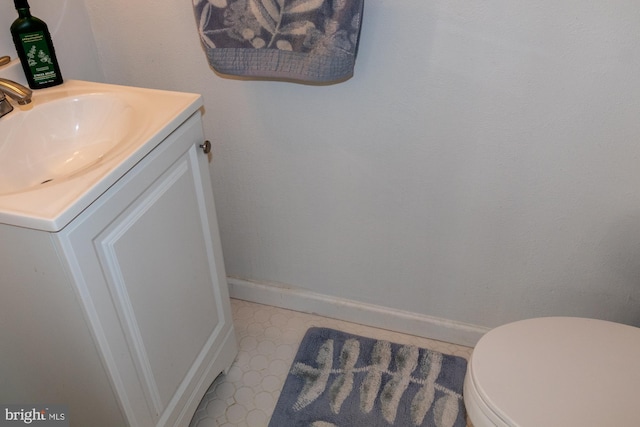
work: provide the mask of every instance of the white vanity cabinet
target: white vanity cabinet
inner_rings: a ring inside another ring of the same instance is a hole
[[[198,404],[215,377],[230,366],[237,352],[208,167],[208,157],[199,146],[204,142],[200,115],[196,112],[61,231],[52,233],[7,226],[0,227],[1,254],[0,268],[11,270],[8,277],[0,276],[8,285],[10,294],[0,302],[0,319],[3,323],[0,339],[29,355],[26,363],[19,354],[4,356],[0,348],[0,387],[14,387],[15,395],[9,390],[0,391],[0,402],[23,403],[57,403],[69,405],[69,418],[71,427],[124,426],[148,427],[187,426]],[[44,286],[53,299],[30,306],[26,303],[39,294]],[[45,342],[36,342],[46,336],[59,343],[48,348]],[[18,249],[7,249],[11,239],[21,242]],[[31,259],[20,258],[20,251],[29,252]],[[7,332],[9,323],[17,328],[16,333]],[[46,280],[34,283],[39,276],[46,276]],[[22,264],[18,270],[8,262]],[[29,329],[22,338],[20,328]]]

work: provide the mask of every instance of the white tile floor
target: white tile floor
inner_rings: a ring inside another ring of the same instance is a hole
[[[465,347],[369,327],[328,318],[232,299],[232,308],[235,328],[239,344],[239,354],[226,375],[220,375],[211,386],[199,406],[191,422],[189,427],[266,427],[277,401],[289,368],[297,351],[298,346],[308,328],[313,326],[328,327],[360,335],[403,344],[411,344],[441,352],[469,358],[472,348]]]

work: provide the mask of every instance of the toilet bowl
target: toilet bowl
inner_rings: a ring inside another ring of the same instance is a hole
[[[601,320],[565,317],[547,317],[520,321],[504,325],[492,330],[480,339],[471,356],[464,384],[464,400],[469,419],[475,427],[555,427],[586,427],[631,426],[640,425],[640,328]]]

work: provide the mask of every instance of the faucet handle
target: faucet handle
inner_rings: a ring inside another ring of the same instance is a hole
[[[0,92],[0,117],[1,117],[13,111],[13,107],[10,102],[6,99],[6,97],[4,93]]]
[[[10,97],[15,100],[18,104],[23,105],[29,104],[31,102],[32,94],[32,90],[14,81],[3,78],[0,78],[0,92],[3,92]]]
[[[1,57],[0,58],[0,66],[2,66],[8,64],[10,61],[11,63],[11,58],[8,56],[3,56]]]

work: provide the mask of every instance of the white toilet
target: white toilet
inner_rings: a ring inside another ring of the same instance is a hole
[[[464,400],[469,419],[475,427],[501,426],[540,427],[615,427],[640,426],[640,328],[600,320],[564,317],[549,317],[518,321],[493,329],[479,340],[472,354],[464,383]]]

